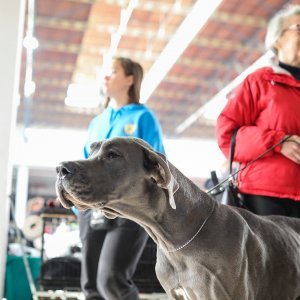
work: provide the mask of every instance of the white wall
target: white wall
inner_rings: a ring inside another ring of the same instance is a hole
[[[225,162],[225,158],[217,145],[215,140],[210,139],[198,140],[192,140],[184,139],[182,140],[166,140],[165,145],[168,158],[182,173],[189,177],[208,178],[211,170],[219,169],[219,167]]]
[[[1,103],[0,116],[0,134],[1,138],[0,147],[0,168],[1,172],[0,189],[0,274],[0,298],[3,293],[6,256],[7,234],[8,224],[9,198],[11,182],[12,164],[10,152],[11,144],[11,135],[16,123],[17,97],[18,86],[19,84],[18,77],[20,68],[21,52],[21,40],[22,28],[24,20],[25,6],[25,2],[21,0],[0,0],[0,47],[1,51],[0,60]]]

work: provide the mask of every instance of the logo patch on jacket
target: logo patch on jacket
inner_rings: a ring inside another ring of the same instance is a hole
[[[124,130],[127,135],[133,135],[137,128],[137,125],[135,124],[128,124],[124,126]]]

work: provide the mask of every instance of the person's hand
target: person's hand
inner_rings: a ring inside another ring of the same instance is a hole
[[[285,141],[282,145],[281,150],[281,154],[283,155],[294,162],[298,164],[300,164],[300,136],[294,135],[293,135]]]

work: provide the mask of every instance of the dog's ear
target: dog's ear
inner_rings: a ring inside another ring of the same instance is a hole
[[[163,154],[156,152],[151,149],[143,147],[145,155],[144,166],[145,164],[146,169],[150,171],[151,176],[157,184],[159,186],[167,190],[168,192],[169,202],[172,208],[176,210],[176,206],[174,198],[174,193],[178,190],[179,186],[177,182],[171,172],[169,166],[168,162],[166,158]]]
[[[100,149],[103,142],[104,141],[100,141],[96,142],[93,142],[90,146],[90,151],[89,155],[90,157],[93,153],[94,152],[98,151]]]

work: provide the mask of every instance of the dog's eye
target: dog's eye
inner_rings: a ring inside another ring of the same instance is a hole
[[[108,159],[114,159],[120,157],[120,155],[114,151],[109,151],[106,156]]]

